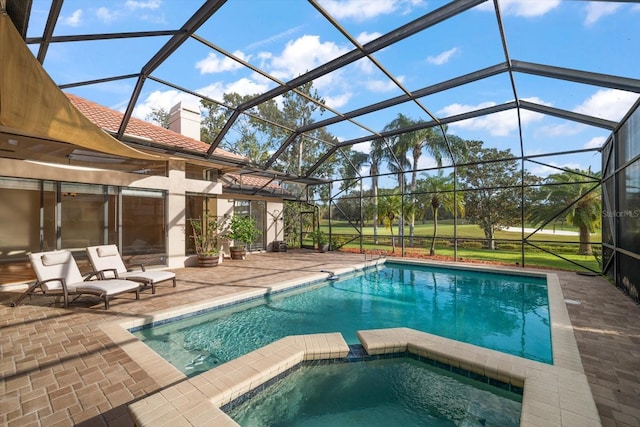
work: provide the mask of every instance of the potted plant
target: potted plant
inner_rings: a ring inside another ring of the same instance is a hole
[[[329,241],[328,237],[324,231],[317,229],[310,233],[310,235],[314,242],[314,246],[316,246],[319,252],[324,252],[328,251],[329,247]]]
[[[219,239],[221,235],[221,228],[216,218],[207,214],[203,217],[198,219],[191,219],[190,222],[192,229],[192,235],[198,260],[199,267],[212,267],[218,265],[221,255],[219,248]]]
[[[252,245],[257,239],[261,235],[261,231],[257,228],[255,219],[249,216],[244,216],[234,215],[231,219],[229,226],[229,232],[228,237],[234,241],[230,249],[231,259],[245,259],[246,255],[246,247]]]

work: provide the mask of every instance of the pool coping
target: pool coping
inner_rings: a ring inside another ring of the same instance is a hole
[[[387,354],[405,351],[481,375],[524,388],[521,419],[521,426],[565,425],[600,426],[601,421],[584,371],[558,277],[554,273],[525,271],[491,266],[463,266],[452,263],[389,258],[371,261],[334,271],[308,275],[304,278],[275,285],[267,289],[251,290],[151,314],[140,319],[110,323],[103,327],[104,332],[129,355],[159,384],[161,391],[129,405],[129,412],[136,425],[207,425],[238,426],[219,408],[245,393],[305,360],[327,359],[348,353],[348,347],[340,333],[289,336],[201,374],[189,378],[132,335],[129,329],[198,311],[205,310],[289,289],[312,282],[327,280],[327,273],[343,275],[389,261],[399,263],[542,277],[547,277],[554,365],[549,365],[406,328],[358,331],[358,336],[368,354]]]

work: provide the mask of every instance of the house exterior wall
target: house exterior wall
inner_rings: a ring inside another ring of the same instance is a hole
[[[0,178],[19,178],[57,182],[114,186],[125,189],[129,188],[155,190],[163,191],[165,195],[165,226],[164,231],[166,240],[167,266],[171,268],[184,267],[186,258],[185,252],[185,200],[187,192],[195,192],[216,196],[222,194],[222,184],[188,179],[185,178],[185,162],[180,160],[170,160],[168,166],[168,177],[149,176],[104,170],[89,170],[42,164],[28,163],[24,161],[0,158]],[[40,232],[36,229],[31,232],[37,236]],[[54,246],[47,249],[56,249]],[[2,226],[10,226],[9,223]]]
[[[186,200],[189,194],[198,194],[214,198],[218,217],[229,217],[233,215],[235,199],[263,200],[266,206],[265,249],[271,250],[273,240],[283,240],[281,214],[283,205],[282,201],[276,198],[249,197],[236,194],[225,194],[222,183],[185,178],[186,160],[174,159],[168,161],[168,176],[148,176],[108,170],[82,169],[68,167],[64,165],[52,165],[0,158],[0,180],[7,178],[12,179],[18,178],[53,183],[59,182],[65,185],[83,184],[116,187],[122,191],[127,189],[160,191],[164,194],[165,220],[163,233],[165,237],[166,266],[170,268],[179,268],[193,264],[193,256],[187,255],[186,246]],[[35,212],[25,213],[25,217],[36,218],[40,216],[39,209],[36,202],[31,208]],[[40,231],[35,225],[31,225],[30,235],[37,241]],[[229,243],[225,242],[223,246],[227,257]],[[47,250],[57,249],[54,242],[53,247],[47,246]],[[12,227],[5,223],[0,227]],[[10,241],[5,249],[11,249]],[[3,258],[2,262],[13,262]]]

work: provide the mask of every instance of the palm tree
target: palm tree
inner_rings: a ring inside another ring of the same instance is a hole
[[[395,253],[395,239],[393,230],[393,226],[395,219],[400,217],[402,213],[402,204],[401,195],[395,193],[382,195],[380,196],[378,208],[379,210],[379,215],[385,225],[389,228],[391,235],[392,249],[392,253]]]
[[[423,151],[435,159],[437,165],[442,166],[443,158],[451,157],[445,140],[441,134],[434,128],[427,128],[419,130],[405,133],[400,135],[395,139],[393,147],[401,168],[408,166],[407,153],[411,153],[411,168],[410,194],[414,194],[416,189],[418,164]],[[384,131],[399,130],[420,124],[423,121],[417,121],[410,118],[400,112],[395,119],[385,126]],[[415,231],[415,209],[407,209],[410,225],[409,230],[410,238],[410,245],[412,245]]]
[[[378,176],[380,172],[381,163],[384,157],[384,141],[379,138],[372,141],[371,148],[369,155],[370,173],[372,185],[373,199],[373,220],[374,244],[378,244]]]
[[[600,227],[601,219],[600,172],[593,173],[590,168],[586,170],[570,169],[560,173],[549,175],[545,180],[545,185],[540,188],[540,201],[530,210],[529,219],[534,223],[544,225],[563,215],[569,224],[578,228],[580,241],[578,253],[582,255],[592,255],[593,251],[590,238],[590,234]]]
[[[464,200],[462,192],[454,193],[454,183],[452,175],[444,176],[440,169],[437,175],[426,176],[423,182],[424,190],[432,194],[430,204],[433,215],[433,232],[430,250],[430,256],[435,255],[435,244],[437,235],[438,221],[438,212],[441,207],[447,212],[464,216]]]
[[[405,218],[407,213],[411,213],[406,208],[403,201],[406,191],[406,180],[405,171],[408,166],[408,162],[405,156],[399,155],[399,146],[397,142],[393,145],[389,144],[387,149],[385,152],[385,157],[387,161],[387,167],[390,172],[394,174],[398,183],[398,195],[400,202],[400,210],[398,216],[398,235],[400,242],[404,242],[404,234]]]

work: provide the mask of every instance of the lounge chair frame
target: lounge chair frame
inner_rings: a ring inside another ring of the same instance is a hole
[[[164,270],[147,270],[142,263],[126,265],[116,245],[109,245],[91,246],[86,248],[87,256],[92,266],[95,271],[100,271],[105,279],[113,278],[130,280],[143,283],[143,289],[150,286],[154,295],[156,292],[156,284],[172,280],[173,287],[176,287],[176,278],[175,273]]]
[[[11,303],[12,308],[18,306],[27,296],[38,295],[63,297],[64,308],[68,308],[70,304],[83,294],[88,294],[97,296],[104,301],[105,310],[109,309],[109,302],[111,298],[122,293],[135,292],[136,300],[140,300],[140,284],[135,281],[118,279],[103,279],[103,273],[99,271],[93,271],[85,275],[81,275],[75,260],[70,251],[65,250],[29,254],[31,264],[38,278],[35,282],[31,284],[17,300]],[[65,273],[55,277],[51,277],[48,272],[44,272],[41,259],[46,256],[52,256],[59,257],[62,261],[66,256],[66,261],[59,263],[65,267],[62,269]],[[77,296],[73,301],[69,301],[69,296]],[[71,279],[72,283],[68,283]]]

